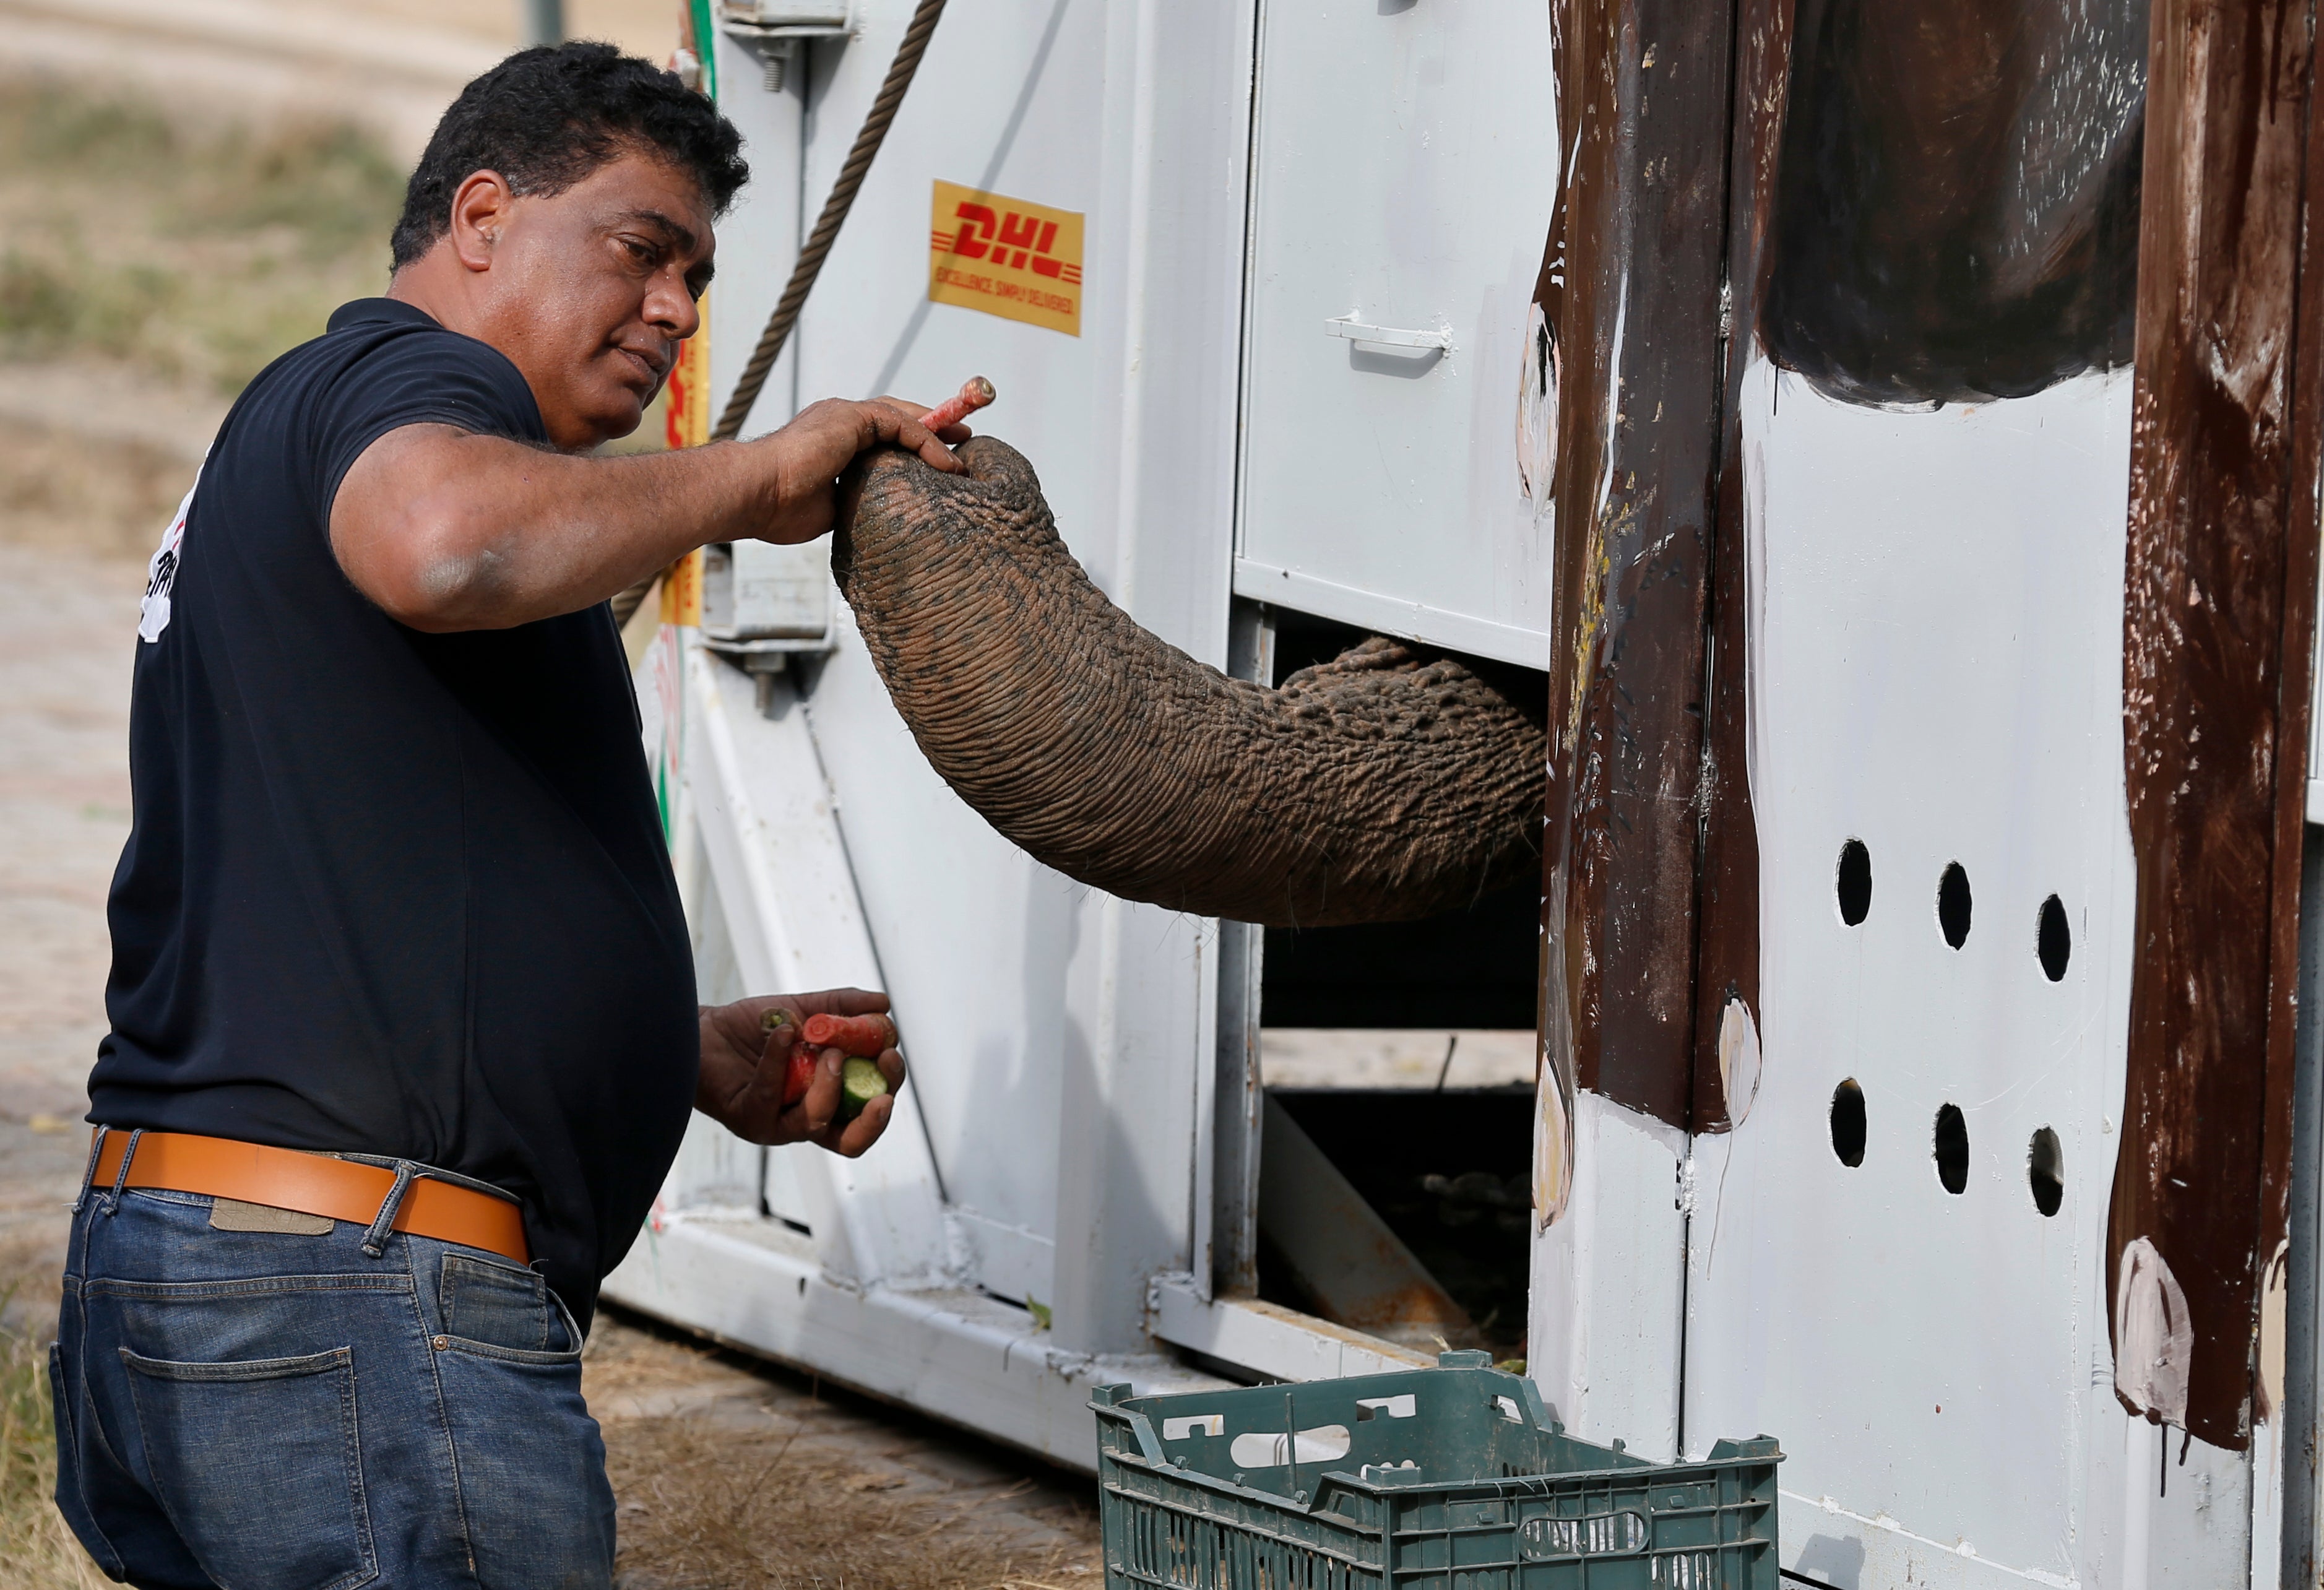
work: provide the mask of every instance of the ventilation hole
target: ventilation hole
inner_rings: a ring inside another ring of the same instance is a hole
[[[1965,1118],[1959,1106],[1946,1103],[1937,1114],[1934,1131],[1934,1157],[1941,1183],[1949,1193],[1958,1195],[1964,1193],[1968,1179],[1969,1147]]]
[[[2060,982],[2066,973],[2070,957],[2070,930],[2066,912],[2059,897],[2053,894],[2045,900],[2039,914],[2037,932],[2037,952],[2043,970],[2050,981]]]
[[[1829,1117],[1833,1151],[1842,1164],[1851,1168],[1861,1166],[1865,1154],[1867,1137],[1867,1116],[1864,1092],[1853,1078],[1843,1080],[1835,1090]]]
[[[1948,945],[1956,949],[1960,948],[1969,935],[1971,922],[1971,892],[1965,869],[1956,861],[1949,864],[1941,877],[1937,903],[1939,923]]]
[[[2060,1141],[2052,1129],[2045,1126],[2037,1130],[2032,1139],[2029,1153],[2029,1180],[2034,1203],[2040,1214],[2045,1217],[2056,1216],[2061,1207],[2064,1189],[2062,1179],[2062,1151]]]
[[[1851,837],[1844,845],[1840,854],[1837,869],[1837,890],[1839,908],[1843,923],[1851,927],[1861,924],[1868,917],[1871,899],[1872,879],[1868,850],[1860,839]]]

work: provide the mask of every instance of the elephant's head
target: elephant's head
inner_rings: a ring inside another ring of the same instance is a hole
[[[946,476],[902,453],[881,454],[864,469],[835,549],[835,573],[885,682],[925,754],[954,790],[1006,837],[1058,872],[1119,896],[1201,914],[1275,926],[1416,919],[1450,909],[1536,870],[1545,772],[1545,692],[1538,676],[1463,662],[1412,644],[1375,638],[1271,689],[1225,677],[1142,630],[1095,587],[1060,541],[1031,466],[1006,444],[981,437],[960,449],[967,472]]]

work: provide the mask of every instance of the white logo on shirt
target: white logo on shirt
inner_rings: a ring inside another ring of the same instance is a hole
[[[142,642],[155,642],[171,620],[171,593],[180,560],[180,550],[187,521],[200,476],[198,469],[196,481],[182,499],[161,540],[161,543],[149,563],[148,581],[141,605],[138,633]]]

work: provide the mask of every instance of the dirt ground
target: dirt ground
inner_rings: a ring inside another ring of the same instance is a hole
[[[332,296],[371,291],[383,251],[367,230],[393,193],[381,180],[465,76],[513,42],[514,0],[484,10],[447,0],[186,0],[147,38],[135,69],[166,74],[189,111],[161,125],[124,110],[88,116],[23,97],[27,60],[75,96],[119,60],[119,12],[78,0],[0,0],[0,1590],[99,1584],[48,1510],[36,1347],[52,1322],[66,1216],[86,1146],[84,1078],[104,1026],[105,892],[130,819],[125,751],[130,669],[144,559],[239,383],[275,351],[317,328]],[[785,1586],[1079,1590],[1101,1575],[1093,1493],[1088,1481],[773,1366],[733,1356],[607,1310],[584,1359],[586,1391],[604,1428],[621,1515],[620,1583],[629,1590]],[[666,37],[671,6],[659,0],[567,0],[581,30],[648,48]],[[362,136],[353,143],[311,117],[319,83]],[[187,195],[230,194],[246,221],[220,226],[217,207]]]

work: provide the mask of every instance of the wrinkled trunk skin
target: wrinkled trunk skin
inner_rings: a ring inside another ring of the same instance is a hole
[[[955,791],[1006,837],[1043,863],[1097,890],[1192,913],[1270,925],[1323,925],[1425,918],[1537,871],[1545,766],[1545,696],[1538,675],[1469,665],[1407,643],[1375,638],[1271,689],[1227,678],[1142,630],[1095,587],[1060,541],[1031,466],[1006,444],[979,437],[960,450],[969,472],[948,476],[902,453],[885,453],[868,465],[843,511],[833,565],[876,665],[924,753]]]

